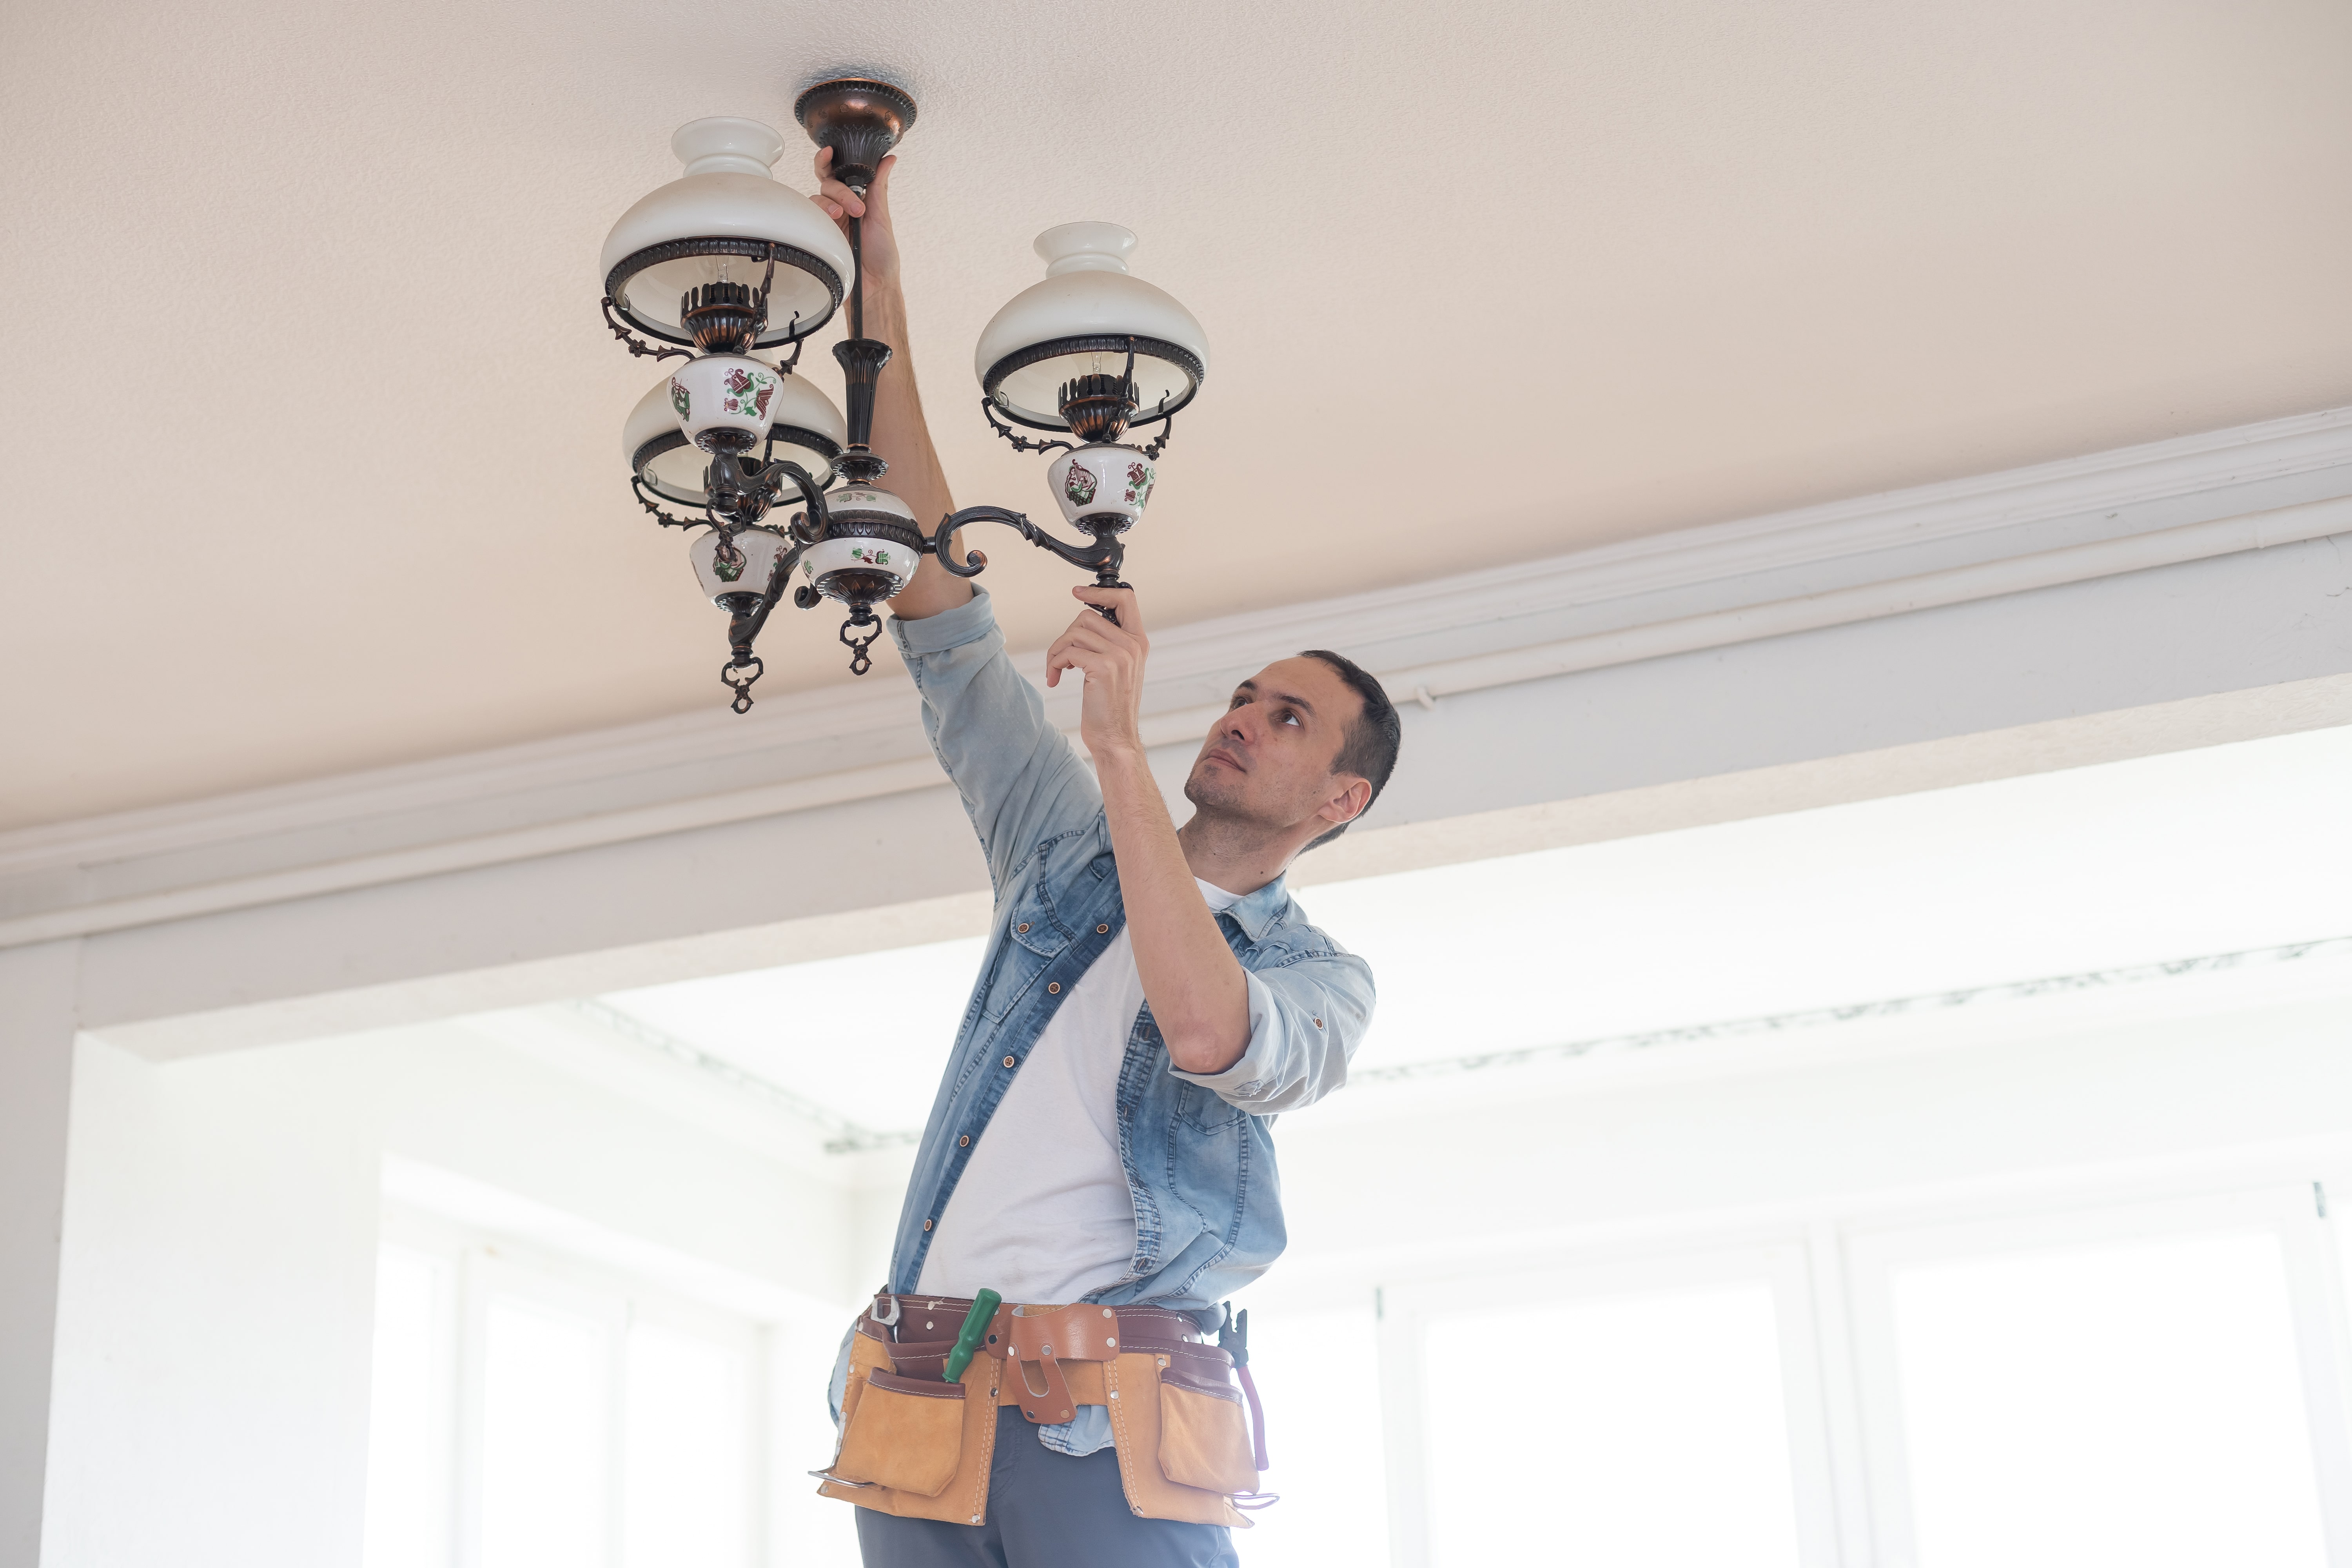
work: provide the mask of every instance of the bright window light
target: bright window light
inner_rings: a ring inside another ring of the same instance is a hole
[[[448,1501],[451,1482],[448,1399],[452,1373],[446,1322],[450,1292],[449,1268],[440,1258],[396,1247],[384,1247],[378,1258],[363,1568],[446,1568],[450,1548]]]
[[[624,1561],[627,1568],[740,1568],[749,1558],[750,1374],[741,1356],[716,1344],[641,1322],[631,1327],[627,1341]]]
[[[2205,1568],[2223,1563],[2321,1568],[2325,1558],[2285,1272],[2275,1237],[2247,1235],[1948,1261],[1897,1268],[1892,1280],[1902,1398],[1920,1568],[2081,1568],[2087,1563],[2130,1563],[2135,1568]]]
[[[1251,1311],[1251,1373],[1266,1405],[1269,1470],[1260,1479],[1261,1489],[1280,1494],[1281,1502],[1252,1515],[1255,1526],[1235,1542],[1249,1568],[1318,1568],[1331,1563],[1381,1564],[1390,1560],[1376,1325],[1369,1308],[1289,1314],[1256,1308]],[[1334,1369],[1350,1369],[1352,1374],[1333,1375]]]
[[[603,1563],[606,1542],[608,1360],[605,1329],[599,1321],[516,1298],[499,1295],[488,1304],[485,1343],[481,1496],[481,1568],[591,1568]]]
[[[1759,1285],[1593,1300],[1441,1318],[1429,1324],[1423,1350],[1433,1560],[1443,1568],[1545,1563],[1623,1568],[1796,1568],[1799,1546],[1778,1326],[1771,1291]]]

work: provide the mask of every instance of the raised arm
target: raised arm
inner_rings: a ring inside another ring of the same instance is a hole
[[[895,154],[881,160],[875,181],[863,198],[830,175],[832,150],[817,153],[818,204],[846,228],[851,216],[862,219],[860,240],[866,333],[891,344],[894,351],[877,384],[871,445],[890,466],[881,484],[907,503],[927,531],[957,508],[928,428],[916,380],[888,192]],[[973,587],[927,556],[919,562],[915,577],[890,603],[891,613],[905,619],[923,619],[968,602]]]

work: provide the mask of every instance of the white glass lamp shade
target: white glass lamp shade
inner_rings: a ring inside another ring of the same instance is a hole
[[[677,413],[668,376],[663,377],[639,400],[625,425],[622,453],[635,473],[654,496],[696,511],[709,504],[703,480],[709,458],[688,440]],[[801,376],[780,374],[770,405],[771,425],[766,438],[753,455],[794,462],[808,471],[820,488],[831,482],[832,466],[845,444],[846,429],[842,415],[820,389]],[[787,487],[782,500],[793,505],[796,491]]]
[[[651,338],[680,345],[693,341],[680,321],[684,291],[722,279],[757,288],[765,273],[768,247],[778,247],[767,324],[753,346],[773,346],[812,334],[828,320],[854,280],[854,260],[845,234],[814,202],[774,180],[768,170],[783,153],[784,142],[772,128],[749,119],[716,118],[692,121],[674,133],[672,148],[685,164],[685,174],[637,201],[613,227],[604,247],[599,266],[617,314]]]
[[[1129,338],[1134,340],[1140,405],[1130,424],[1143,424],[1178,410],[1192,398],[1208,367],[1206,334],[1190,312],[1165,291],[1129,273],[1126,258],[1137,242],[1132,232],[1113,223],[1086,222],[1062,225],[1040,234],[1034,247],[1048,264],[1046,279],[1019,294],[996,313],[980,336],[974,366],[986,395],[1003,416],[1035,428],[1067,429],[1057,405],[1060,386],[1078,375],[1116,374],[1124,367]]]
[[[698,535],[690,545],[689,557],[698,582],[706,595],[718,603],[733,595],[765,595],[774,565],[787,550],[787,542],[780,533],[761,526],[740,530],[727,548],[716,529]]]

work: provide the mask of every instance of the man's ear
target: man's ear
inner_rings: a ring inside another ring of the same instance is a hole
[[[1368,780],[1353,777],[1343,790],[1330,797],[1318,814],[1320,818],[1336,826],[1349,823],[1363,813],[1370,804],[1372,789]]]

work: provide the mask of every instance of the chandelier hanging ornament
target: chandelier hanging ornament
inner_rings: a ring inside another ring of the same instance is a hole
[[[754,645],[797,568],[803,581],[791,594],[802,610],[833,598],[850,611],[840,633],[856,675],[869,670],[880,605],[906,586],[924,553],[965,578],[986,567],[984,553],[955,557],[952,537],[968,523],[1000,522],[1109,586],[1120,586],[1126,532],[1142,514],[1174,415],[1192,401],[1206,371],[1206,340],[1196,321],[1174,300],[1126,270],[1136,237],[1115,224],[1066,223],[1036,239],[1048,276],[1002,309],[982,333],[975,363],[989,424],[1022,451],[1063,450],[1047,473],[1062,513],[1088,541],[1069,544],[1007,509],[979,505],[948,515],[929,534],[905,502],[877,484],[888,465],[869,448],[877,381],[894,351],[865,334],[857,218],[842,227],[769,173],[785,148],[774,130],[751,120],[719,118],[691,121],[671,139],[685,174],[639,201],[614,225],[603,251],[604,321],[634,356],[686,361],[643,396],[625,425],[623,445],[638,502],[663,525],[701,530],[688,547],[697,582],[729,617],[730,657],[720,674],[741,714],[764,668]],[[861,195],[917,114],[913,99],[887,82],[849,78],[812,86],[795,101],[794,115],[818,146],[833,149],[833,174]],[[847,417],[795,371],[804,342],[848,302],[848,335],[832,351],[845,375]],[[1162,432],[1147,447],[1119,444],[1128,429],[1159,423]],[[996,417],[1074,438],[1030,440]],[[780,527],[769,514],[793,502],[801,507]]]

